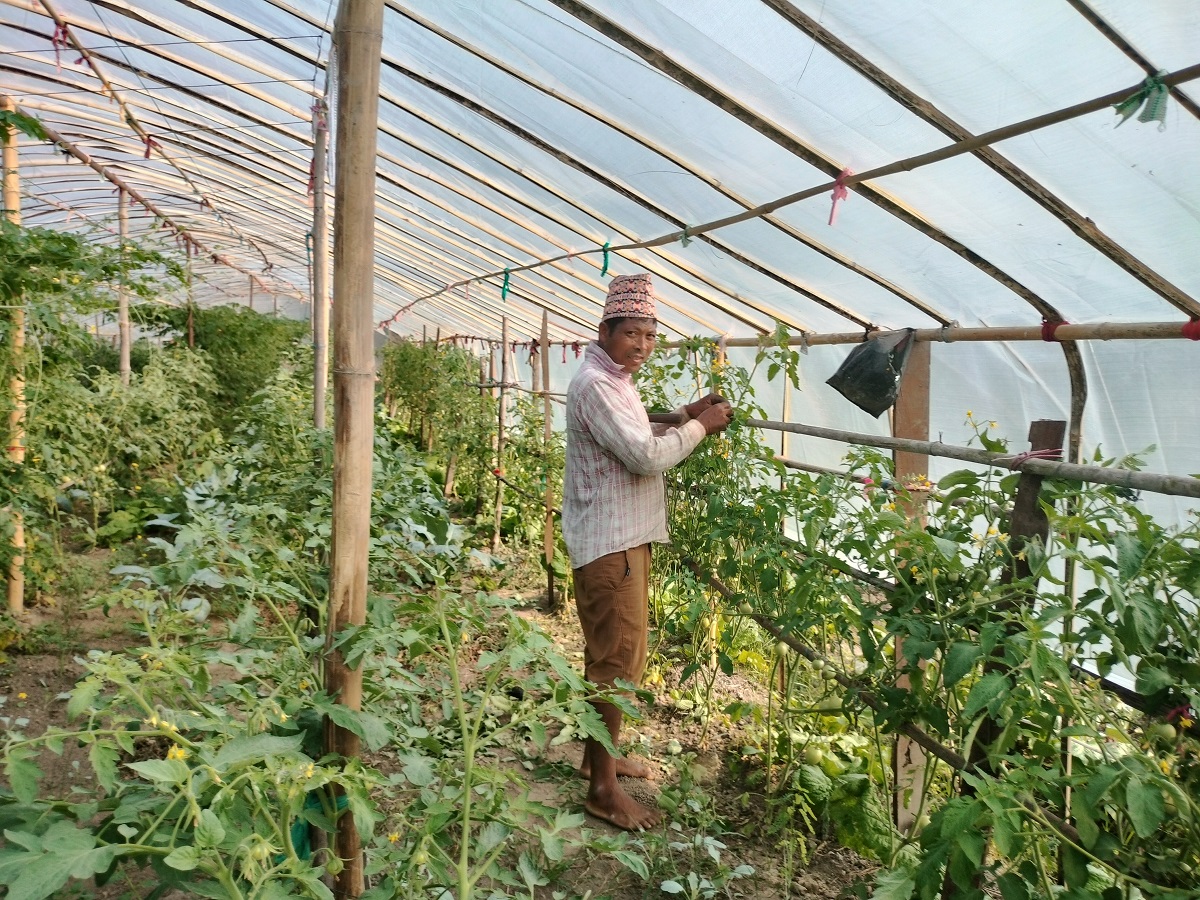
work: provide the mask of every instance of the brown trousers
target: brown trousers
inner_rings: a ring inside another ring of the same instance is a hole
[[[585,640],[585,677],[594,684],[611,687],[618,677],[639,686],[646,667],[648,631],[648,583],[651,554],[649,543],[609,554],[573,570],[577,610]]]

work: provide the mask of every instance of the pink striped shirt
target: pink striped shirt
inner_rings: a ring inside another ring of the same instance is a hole
[[[686,458],[706,435],[703,426],[693,419],[678,427],[652,426],[630,375],[624,372],[595,341],[587,346],[584,363],[568,387],[566,418],[566,452],[562,528],[572,567],[578,568],[605,555],[651,542],[668,541],[665,495],[662,472]]]

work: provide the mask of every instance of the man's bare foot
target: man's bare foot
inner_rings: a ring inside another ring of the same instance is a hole
[[[652,828],[661,821],[661,812],[646,807],[634,800],[618,785],[614,785],[611,791],[601,792],[593,785],[585,803],[585,809],[588,814],[628,831],[636,831]]]
[[[640,760],[629,757],[615,758],[616,776],[643,779],[648,779],[652,773],[649,767]],[[579,774],[586,779],[591,779],[591,767],[586,755],[578,770]]]

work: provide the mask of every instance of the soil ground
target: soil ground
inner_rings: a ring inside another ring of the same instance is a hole
[[[679,669],[663,671],[664,683],[656,688],[656,701],[645,707],[643,719],[627,728],[626,737],[645,757],[653,773],[647,781],[626,780],[629,793],[654,806],[660,791],[678,782],[681,765],[686,765],[699,790],[712,800],[715,830],[709,833],[725,845],[720,858],[728,866],[751,865],[755,874],[732,882],[715,895],[753,900],[789,897],[833,900],[846,895],[852,886],[870,875],[876,865],[831,842],[808,835],[801,855],[764,835],[765,810],[760,798],[749,792],[729,762],[737,758],[742,742],[737,728],[714,723],[706,730],[700,720],[670,704],[667,691],[678,685]],[[90,649],[120,649],[130,642],[129,622],[86,607],[82,596],[69,603],[31,608],[26,623],[37,637],[26,652],[11,646],[0,669],[0,718],[7,729],[38,735],[48,726],[65,724],[66,696],[84,671],[76,657]],[[545,900],[567,897],[624,900],[664,897],[657,882],[645,883],[607,856],[583,858],[581,853],[560,882],[543,890]],[[532,799],[582,812],[586,784],[575,770],[582,753],[581,743],[571,742],[547,749],[532,786]],[[582,639],[572,610],[554,616],[540,610],[545,597],[530,583],[509,590],[520,605],[520,613],[550,634],[567,658],[582,664]],[[68,747],[61,756],[41,759],[47,792],[59,796],[95,790],[84,750]],[[58,897],[136,898],[149,893],[154,884],[133,874],[100,890],[91,885],[74,885],[59,893]],[[765,688],[741,677],[720,675],[715,683],[714,702],[718,709],[733,700],[765,701]],[[77,560],[95,573],[95,584],[102,584],[112,561],[106,552],[93,552]],[[611,825],[589,817],[585,826],[594,833],[618,833]],[[386,769],[388,761],[384,752],[369,762]]]

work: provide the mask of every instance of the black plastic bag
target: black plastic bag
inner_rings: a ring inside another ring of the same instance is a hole
[[[855,347],[827,383],[862,410],[877,417],[893,405],[898,397],[900,380],[913,344],[914,329],[887,333],[870,339]]]

